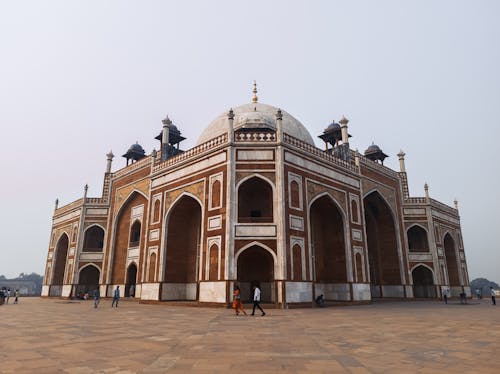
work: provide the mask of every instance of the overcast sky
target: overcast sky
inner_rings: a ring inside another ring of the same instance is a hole
[[[12,278],[22,272],[44,272],[55,198],[62,206],[82,196],[85,183],[89,183],[89,196],[100,196],[107,151],[114,151],[113,171],[124,166],[125,160],[120,157],[132,143],[139,142],[149,154],[158,144],[154,138],[161,130],[161,120],[167,113],[187,139],[182,145],[185,150],[193,146],[202,130],[220,113],[251,100],[252,80],[257,80],[261,102],[281,107],[301,121],[322,148],[318,136],[331,121],[345,115],[350,121],[351,146],[363,151],[374,141],[390,156],[385,165],[398,169],[397,152],[404,149],[411,196],[422,196],[425,181],[430,185],[430,196],[450,205],[458,198],[470,278],[485,277],[500,283],[499,213],[500,169],[498,162],[500,135],[500,1],[484,1],[204,1],[0,1],[0,64],[1,188],[2,213],[0,217],[1,250],[0,273]]]

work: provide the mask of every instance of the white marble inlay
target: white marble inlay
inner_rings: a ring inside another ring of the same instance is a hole
[[[304,229],[304,222],[303,218],[298,216],[290,215],[290,227],[291,229],[303,231]]]
[[[138,248],[133,248],[128,250],[128,258],[137,258],[139,257],[140,249]]]
[[[328,168],[318,164],[302,158],[294,154],[288,153],[290,152],[285,152],[285,160],[292,163],[312,171],[322,174],[335,180],[339,181],[357,188],[359,188],[360,184],[359,180],[352,178]]]
[[[238,237],[276,237],[276,225],[245,225],[239,224],[241,225],[236,225],[235,235]]]
[[[210,217],[208,219],[208,230],[212,230],[219,229],[222,227],[222,216],[220,215],[216,216]]]
[[[95,252],[97,253],[91,252],[84,252],[80,254],[80,260],[83,261],[102,261],[103,259],[103,253]]]
[[[274,157],[274,153],[273,150],[237,150],[237,159],[242,161],[249,160],[258,160],[263,161],[267,160],[272,161]]]
[[[150,241],[154,241],[159,239],[159,234],[160,230],[158,229],[153,229],[155,230],[150,230],[149,239]]]
[[[152,181],[152,186],[153,188],[161,185],[165,183],[179,179],[185,176],[200,172],[201,171],[212,166],[220,163],[226,161],[226,151],[187,166],[180,169],[167,174]]]
[[[79,210],[69,213],[61,217],[57,218],[53,220],[53,225],[55,225],[64,221],[72,219],[80,216],[81,212],[80,208]]]
[[[142,216],[144,210],[144,206],[142,203],[141,205],[133,207],[131,210],[131,217],[133,217],[133,218]]]
[[[107,215],[108,213],[108,209],[106,208],[87,208],[86,210],[86,214],[89,215]]]
[[[423,261],[427,261],[432,262],[433,260],[432,255],[431,253],[419,254],[410,253],[409,256],[409,260],[412,261],[420,262]]]
[[[403,210],[405,215],[424,215],[426,214],[426,210],[423,208],[404,208]]]
[[[352,238],[357,241],[362,241],[362,234],[361,230],[356,229],[352,229]]]
[[[438,212],[434,210],[432,212],[432,216],[436,217],[449,222],[453,223],[457,225],[460,223],[458,219],[455,218],[439,212]]]

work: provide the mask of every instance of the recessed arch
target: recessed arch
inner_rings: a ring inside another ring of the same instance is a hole
[[[240,249],[235,257],[236,269],[236,279],[241,291],[242,299],[250,301],[252,298],[252,292],[253,286],[259,286],[261,290],[261,301],[266,302],[273,302],[275,299],[275,290],[274,283],[276,262],[275,261],[276,256],[273,255],[273,251],[258,244],[249,244]]]
[[[164,281],[170,283],[191,284],[197,281],[198,265],[198,257],[200,253],[200,241],[202,233],[202,215],[203,205],[197,197],[189,193],[183,192],[174,202],[168,210],[165,221],[164,239],[162,255],[164,256],[164,268],[163,277]]]
[[[67,233],[63,232],[59,237],[57,241],[56,248],[54,252],[54,261],[52,281],[51,283],[52,285],[61,286],[63,285],[66,267],[67,258],[69,247],[69,237]]]
[[[413,291],[414,297],[419,298],[432,298],[436,297],[435,282],[434,270],[425,264],[419,263],[414,266],[411,270],[412,277],[413,281]]]
[[[87,252],[100,252],[103,250],[105,233],[105,229],[101,225],[97,224],[93,224],[85,228],[84,232],[84,236],[83,245],[82,251]]]
[[[408,243],[408,247],[410,252],[429,252],[429,248],[428,233],[426,229],[422,225],[416,224],[412,224],[406,231]]]
[[[125,290],[124,290],[126,298],[127,297],[135,297],[135,290],[137,282],[138,271],[138,267],[137,262],[134,261],[130,262],[127,268],[126,275]]]
[[[309,204],[309,220],[311,240],[311,247],[313,248],[314,264],[314,280],[319,283],[344,283],[348,282],[348,262],[346,254],[347,250],[346,231],[346,215],[344,211],[334,198],[327,191],[314,197]]]
[[[140,191],[135,189],[129,193],[118,210],[114,218],[112,235],[111,240],[110,263],[108,273],[108,283],[113,284],[124,284],[126,276],[128,252],[130,245],[130,231],[131,225],[137,218],[143,223],[147,214],[148,198]],[[143,208],[140,218],[132,215],[132,208],[142,206]],[[140,238],[144,237],[144,228],[141,224],[141,229]]]
[[[234,257],[234,262],[237,264],[240,254],[249,248],[256,245],[263,248],[264,249],[269,252],[269,254],[273,257],[274,267],[274,274],[277,274],[278,268],[278,264],[277,257],[274,251],[269,247],[264,244],[259,242],[260,241],[252,241],[239,249],[236,253]],[[237,268],[236,271],[235,277],[237,278]]]
[[[237,184],[238,222],[245,223],[269,223],[274,222],[274,205],[273,207],[275,191],[274,185],[268,179],[256,174],[245,178]]]
[[[81,267],[78,272],[78,284],[76,288],[76,293],[77,295],[81,293],[88,293],[91,297],[94,290],[99,288],[100,273],[101,273],[100,269],[97,265],[93,263],[89,263]]]
[[[402,285],[402,266],[401,262],[397,229],[395,215],[390,205],[384,197],[378,190],[374,189],[367,193],[363,199],[365,217],[367,241],[369,265],[372,297],[378,297],[383,296],[382,290],[382,286]]]
[[[460,286],[460,281],[459,270],[457,262],[456,246],[455,241],[452,236],[448,231],[444,236],[443,242],[446,261],[446,265],[448,274],[449,286]]]

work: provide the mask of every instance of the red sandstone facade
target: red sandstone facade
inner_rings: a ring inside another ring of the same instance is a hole
[[[260,284],[264,300],[281,306],[311,304],[317,295],[323,294],[327,300],[350,301],[366,301],[375,298],[438,298],[448,288],[453,296],[470,291],[458,211],[428,197],[409,197],[404,154],[400,154],[400,172],[395,171],[349,149],[346,119],[342,125],[342,139],[325,150],[317,149],[304,126],[287,113],[255,101],[219,117],[205,131],[196,147],[183,152],[169,145],[173,128],[170,122],[164,123],[162,151],[145,156],[117,171],[111,172],[111,154],[105,175],[102,197],[81,199],[55,210],[42,295],[67,297],[99,287],[102,295],[110,296],[118,284],[124,295],[146,300],[191,300],[203,303],[230,303],[234,283],[239,283],[244,298],[249,297],[252,284]]]

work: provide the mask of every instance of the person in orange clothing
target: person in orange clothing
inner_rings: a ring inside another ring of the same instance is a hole
[[[240,310],[244,315],[247,315],[246,311],[244,310],[243,305],[241,301],[241,293],[239,288],[240,287],[236,285],[234,286],[233,297],[233,302],[232,306],[235,310],[235,315],[239,315]]]

